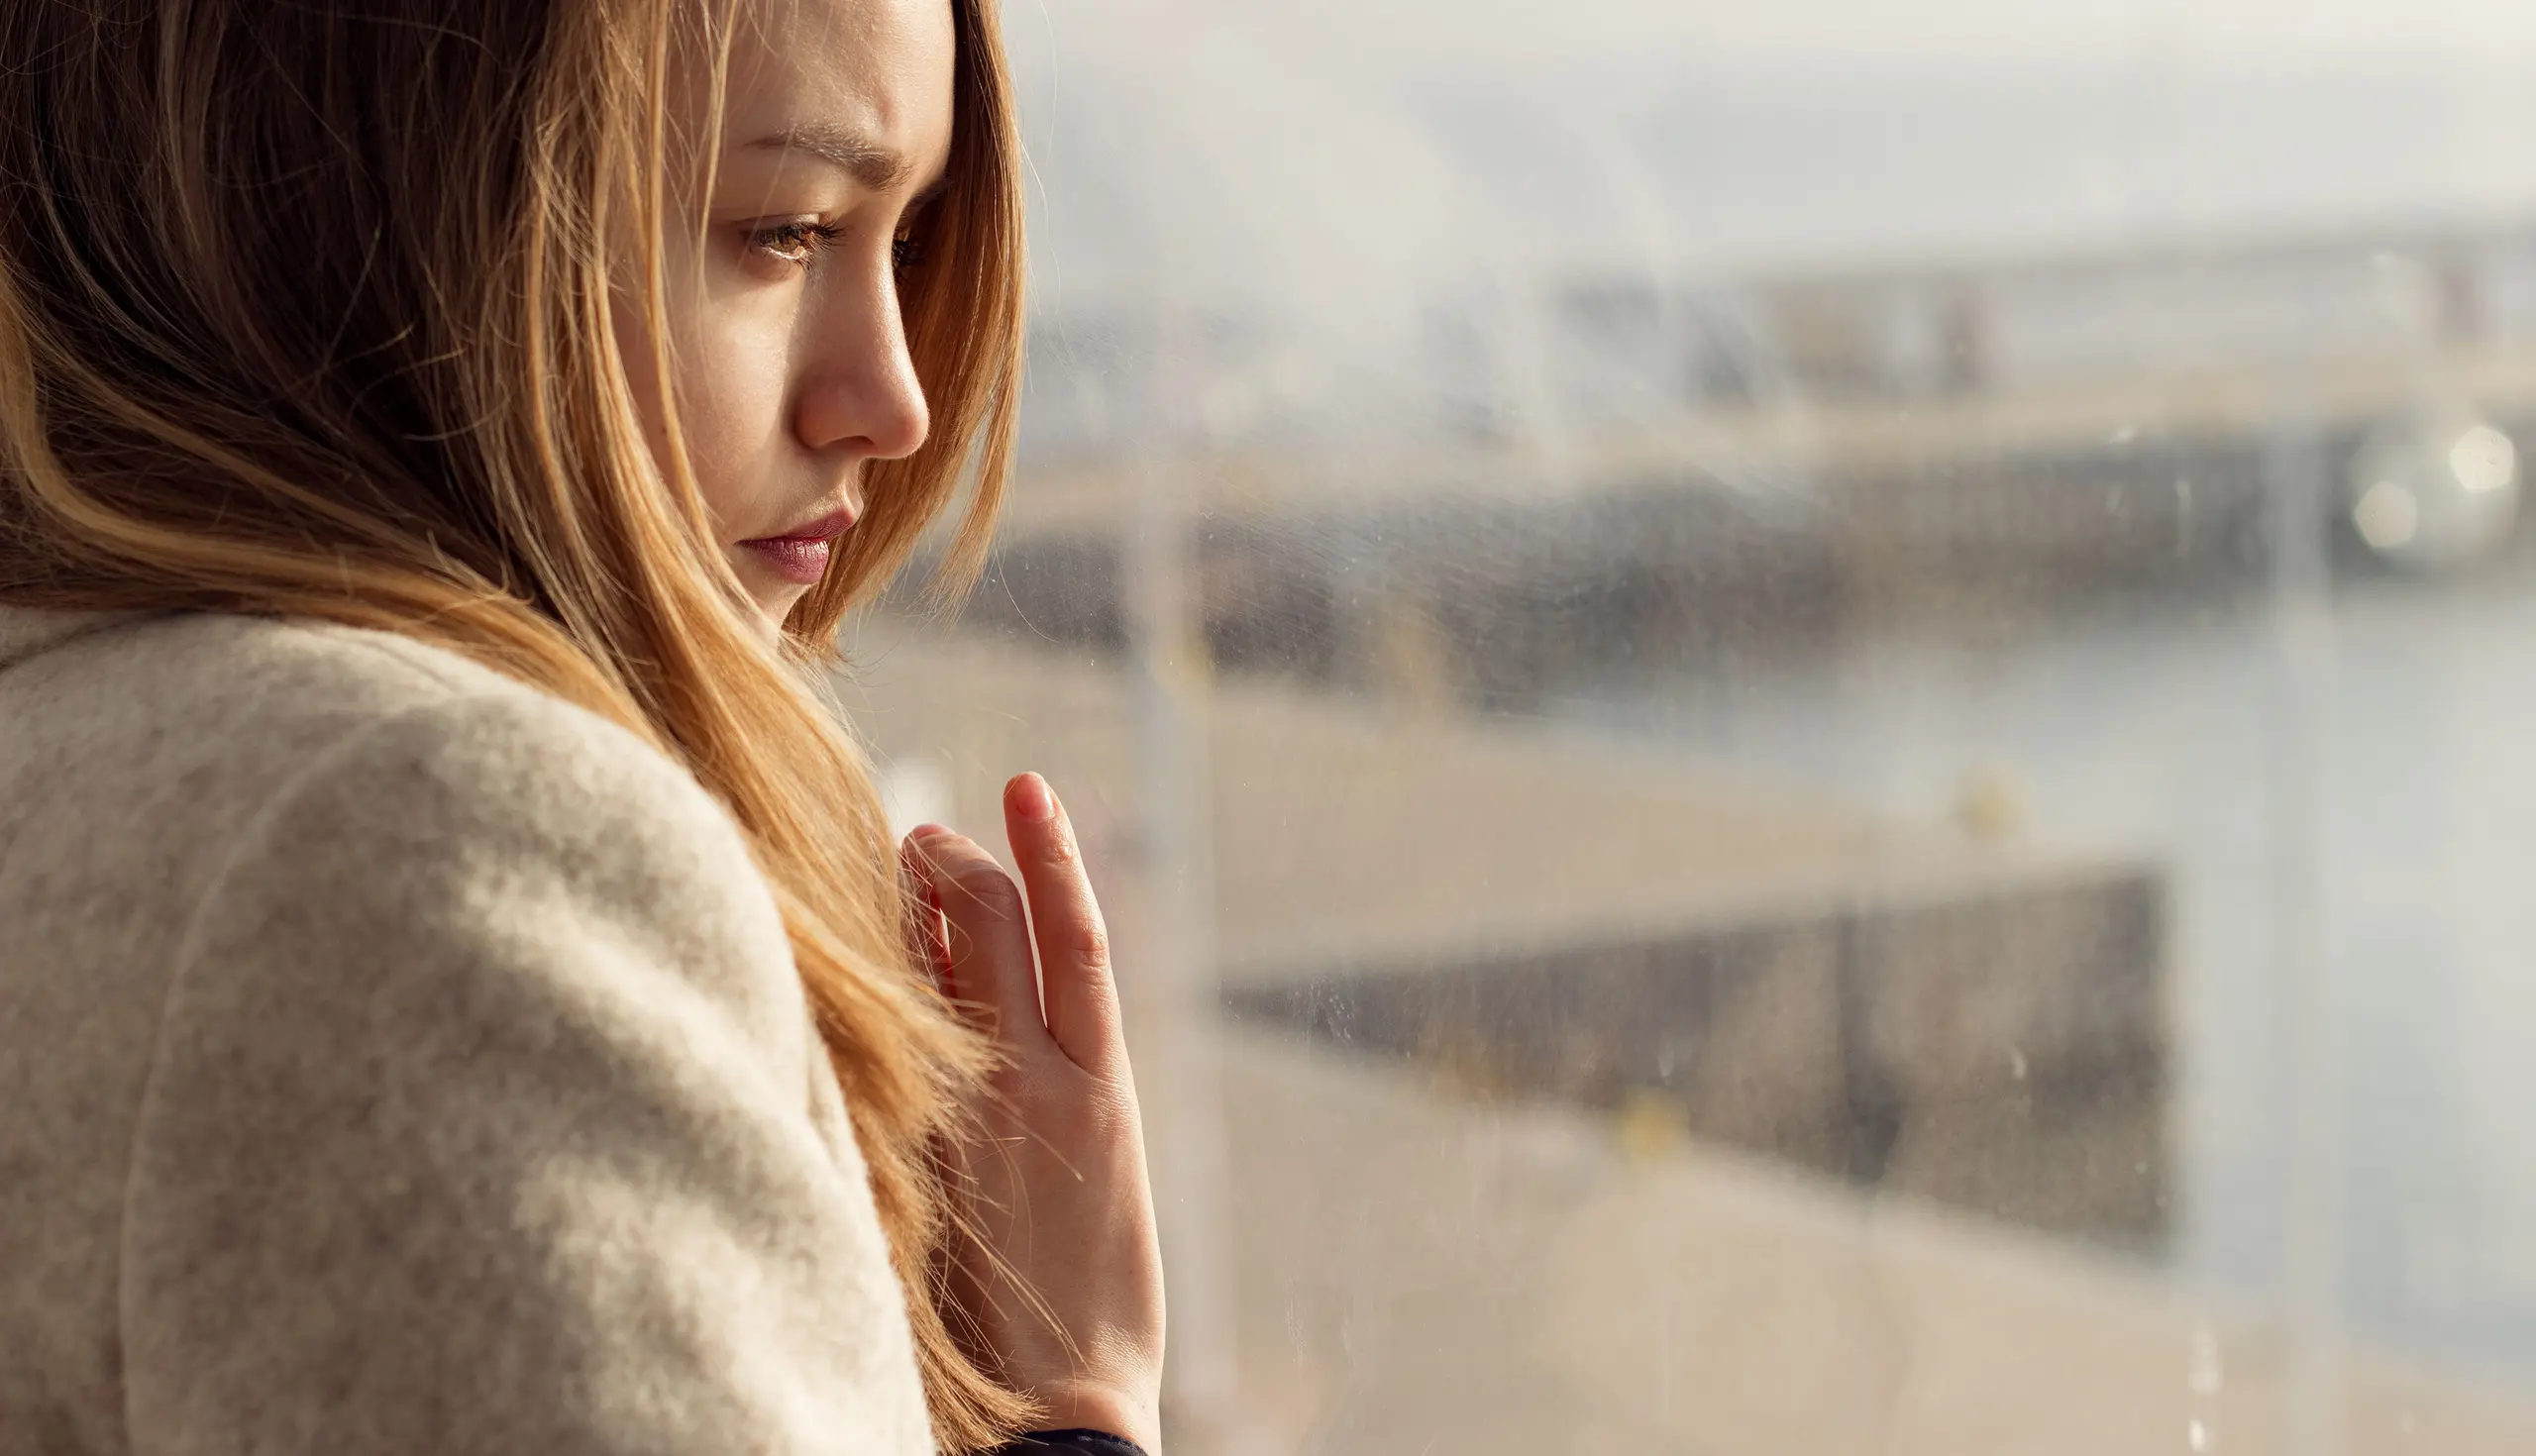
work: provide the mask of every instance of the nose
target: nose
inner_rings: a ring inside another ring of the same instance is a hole
[[[894,277],[885,263],[878,275],[849,286],[836,276],[801,320],[808,335],[795,358],[800,362],[793,408],[793,429],[801,444],[814,453],[855,459],[898,459],[913,454],[927,440],[930,413],[906,340]]]

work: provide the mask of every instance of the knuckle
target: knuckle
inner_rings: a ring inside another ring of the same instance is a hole
[[[1061,829],[1049,836],[1042,852],[1043,860],[1053,868],[1070,872],[1080,872],[1085,864],[1079,843],[1071,832]]]
[[[1020,908],[1020,893],[1007,875],[992,861],[980,856],[948,867],[949,885],[959,896],[1002,918],[1011,918]],[[946,909],[951,901],[946,897]]]
[[[1105,970],[1109,968],[1110,955],[1110,938],[1105,925],[1097,918],[1086,921],[1071,928],[1064,937],[1064,951],[1085,967]]]

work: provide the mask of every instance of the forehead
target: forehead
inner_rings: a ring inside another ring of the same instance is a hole
[[[839,128],[929,160],[948,147],[956,46],[950,0],[740,0],[735,9],[726,99],[726,142],[742,146],[755,137],[808,123]]]

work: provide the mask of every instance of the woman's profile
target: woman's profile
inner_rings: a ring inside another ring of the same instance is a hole
[[[1155,1443],[1163,1316],[1153,1221],[1103,931],[1062,808],[1033,775],[1006,788],[1016,886],[975,843],[931,827],[896,843],[854,743],[813,686],[839,626],[965,497],[941,582],[956,584],[982,554],[1010,457],[1022,317],[1018,150],[992,0],[0,0],[0,1452],[918,1452]]]

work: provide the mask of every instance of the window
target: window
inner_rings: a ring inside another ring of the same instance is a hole
[[[2536,11],[2461,0],[2201,0],[2160,3],[1288,0],[1100,3],[1010,12],[1036,170],[1034,357],[1019,494],[989,580],[957,619],[886,616],[863,629],[857,705],[904,813],[987,829],[1002,775],[1041,768],[1073,803],[1117,932],[1170,1246],[1178,1447],[1201,1452],[2523,1452],[2536,1446],[2536,570],[2518,508],[2536,412]]]

